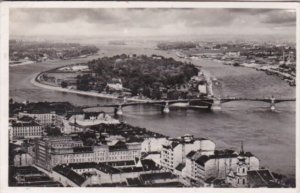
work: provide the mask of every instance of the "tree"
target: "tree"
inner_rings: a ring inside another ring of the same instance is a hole
[[[61,82],[61,87],[64,88],[66,88],[68,85],[68,83],[64,81]]]
[[[61,136],[62,135],[61,131],[58,127],[54,127],[48,126],[45,128],[45,132],[47,133],[47,136]]]

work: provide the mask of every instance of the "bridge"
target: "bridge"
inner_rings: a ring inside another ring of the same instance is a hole
[[[115,109],[115,114],[118,115],[122,115],[123,113],[122,108],[126,107],[126,106],[149,105],[158,105],[161,107],[161,111],[164,113],[169,113],[170,111],[170,106],[176,107],[193,108],[205,108],[210,109],[214,111],[217,111],[222,109],[221,104],[236,101],[258,101],[268,103],[270,104],[270,108],[273,112],[276,109],[275,106],[276,103],[279,103],[292,101],[296,101],[296,99],[294,98],[285,98],[277,99],[273,96],[269,98],[249,98],[235,97],[219,98],[215,97],[209,98],[184,99],[170,100],[152,100],[137,102],[129,102],[124,98],[122,102],[102,105],[83,106],[79,106],[79,108],[84,109],[95,108],[99,107],[100,108],[110,107]]]

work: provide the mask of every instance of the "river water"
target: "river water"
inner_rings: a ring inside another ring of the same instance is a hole
[[[291,102],[281,103],[276,105],[277,110],[273,112],[269,110],[269,104],[261,102],[230,102],[222,105],[222,111],[218,112],[214,112],[203,110],[173,110],[168,114],[161,114],[159,108],[154,106],[137,106],[124,108],[124,114],[121,119],[126,122],[133,125],[144,127],[150,130],[170,136],[175,137],[188,133],[198,137],[205,137],[213,140],[216,144],[218,149],[230,148],[239,151],[241,139],[244,143],[244,147],[245,151],[250,151],[260,159],[261,166],[267,167],[273,171],[282,173],[295,178],[295,103]],[[99,54],[88,58],[76,59],[65,61],[51,61],[14,67],[10,67],[10,97],[17,101],[21,102],[25,100],[33,101],[68,101],[76,105],[88,105],[109,103],[114,102],[110,99],[103,99],[49,90],[37,87],[30,83],[31,79],[39,72],[60,66],[75,63],[82,62],[99,57],[125,53],[128,54],[148,54],[146,55],[158,54],[177,59],[174,52],[164,52],[153,49],[152,45],[144,45],[119,46],[105,45],[101,44]],[[226,66],[216,62],[204,60],[191,60],[196,65],[200,65],[214,77],[215,77],[221,82],[221,86],[215,89],[217,94],[223,96],[254,97],[258,98],[274,96],[278,98],[295,98],[295,87],[290,87],[286,82],[275,76],[269,76],[262,72],[247,68]],[[113,109],[104,109],[112,113]]]

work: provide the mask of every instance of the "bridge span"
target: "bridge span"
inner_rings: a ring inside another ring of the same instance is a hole
[[[122,108],[129,106],[146,105],[157,105],[161,107],[161,111],[164,113],[169,113],[170,111],[170,106],[176,107],[193,108],[204,108],[214,110],[214,111],[223,109],[221,107],[222,103],[225,103],[237,101],[256,101],[268,103],[270,104],[270,108],[271,110],[275,110],[275,104],[278,103],[293,101],[297,101],[296,100],[295,98],[285,98],[277,99],[273,96],[269,98],[253,98],[237,97],[217,98],[219,97],[204,98],[188,99],[166,100],[152,100],[137,102],[127,102],[126,99],[117,103],[107,104],[103,105],[81,106],[78,108],[84,109],[95,108],[100,107],[98,108],[105,107],[110,107],[115,109],[115,114],[118,115],[122,115],[123,113]]]

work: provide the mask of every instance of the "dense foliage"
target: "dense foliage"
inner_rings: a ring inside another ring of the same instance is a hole
[[[101,85],[103,90],[105,84],[115,79],[121,79],[123,86],[131,91],[132,95],[136,95],[140,93],[151,98],[159,98],[160,92],[158,91],[162,88],[176,88],[176,86],[187,83],[191,77],[197,75],[198,69],[190,63],[185,63],[169,58],[165,58],[161,56],[155,56],[149,57],[144,55],[132,57],[130,57],[124,54],[111,57],[106,57],[88,62],[88,67],[96,74],[95,76],[87,75],[78,77],[78,82],[77,89],[82,90],[89,90],[96,82]]]
[[[193,42],[161,42],[157,44],[157,46],[158,48],[163,50],[176,49],[185,49],[196,48],[197,46],[197,44]]]

